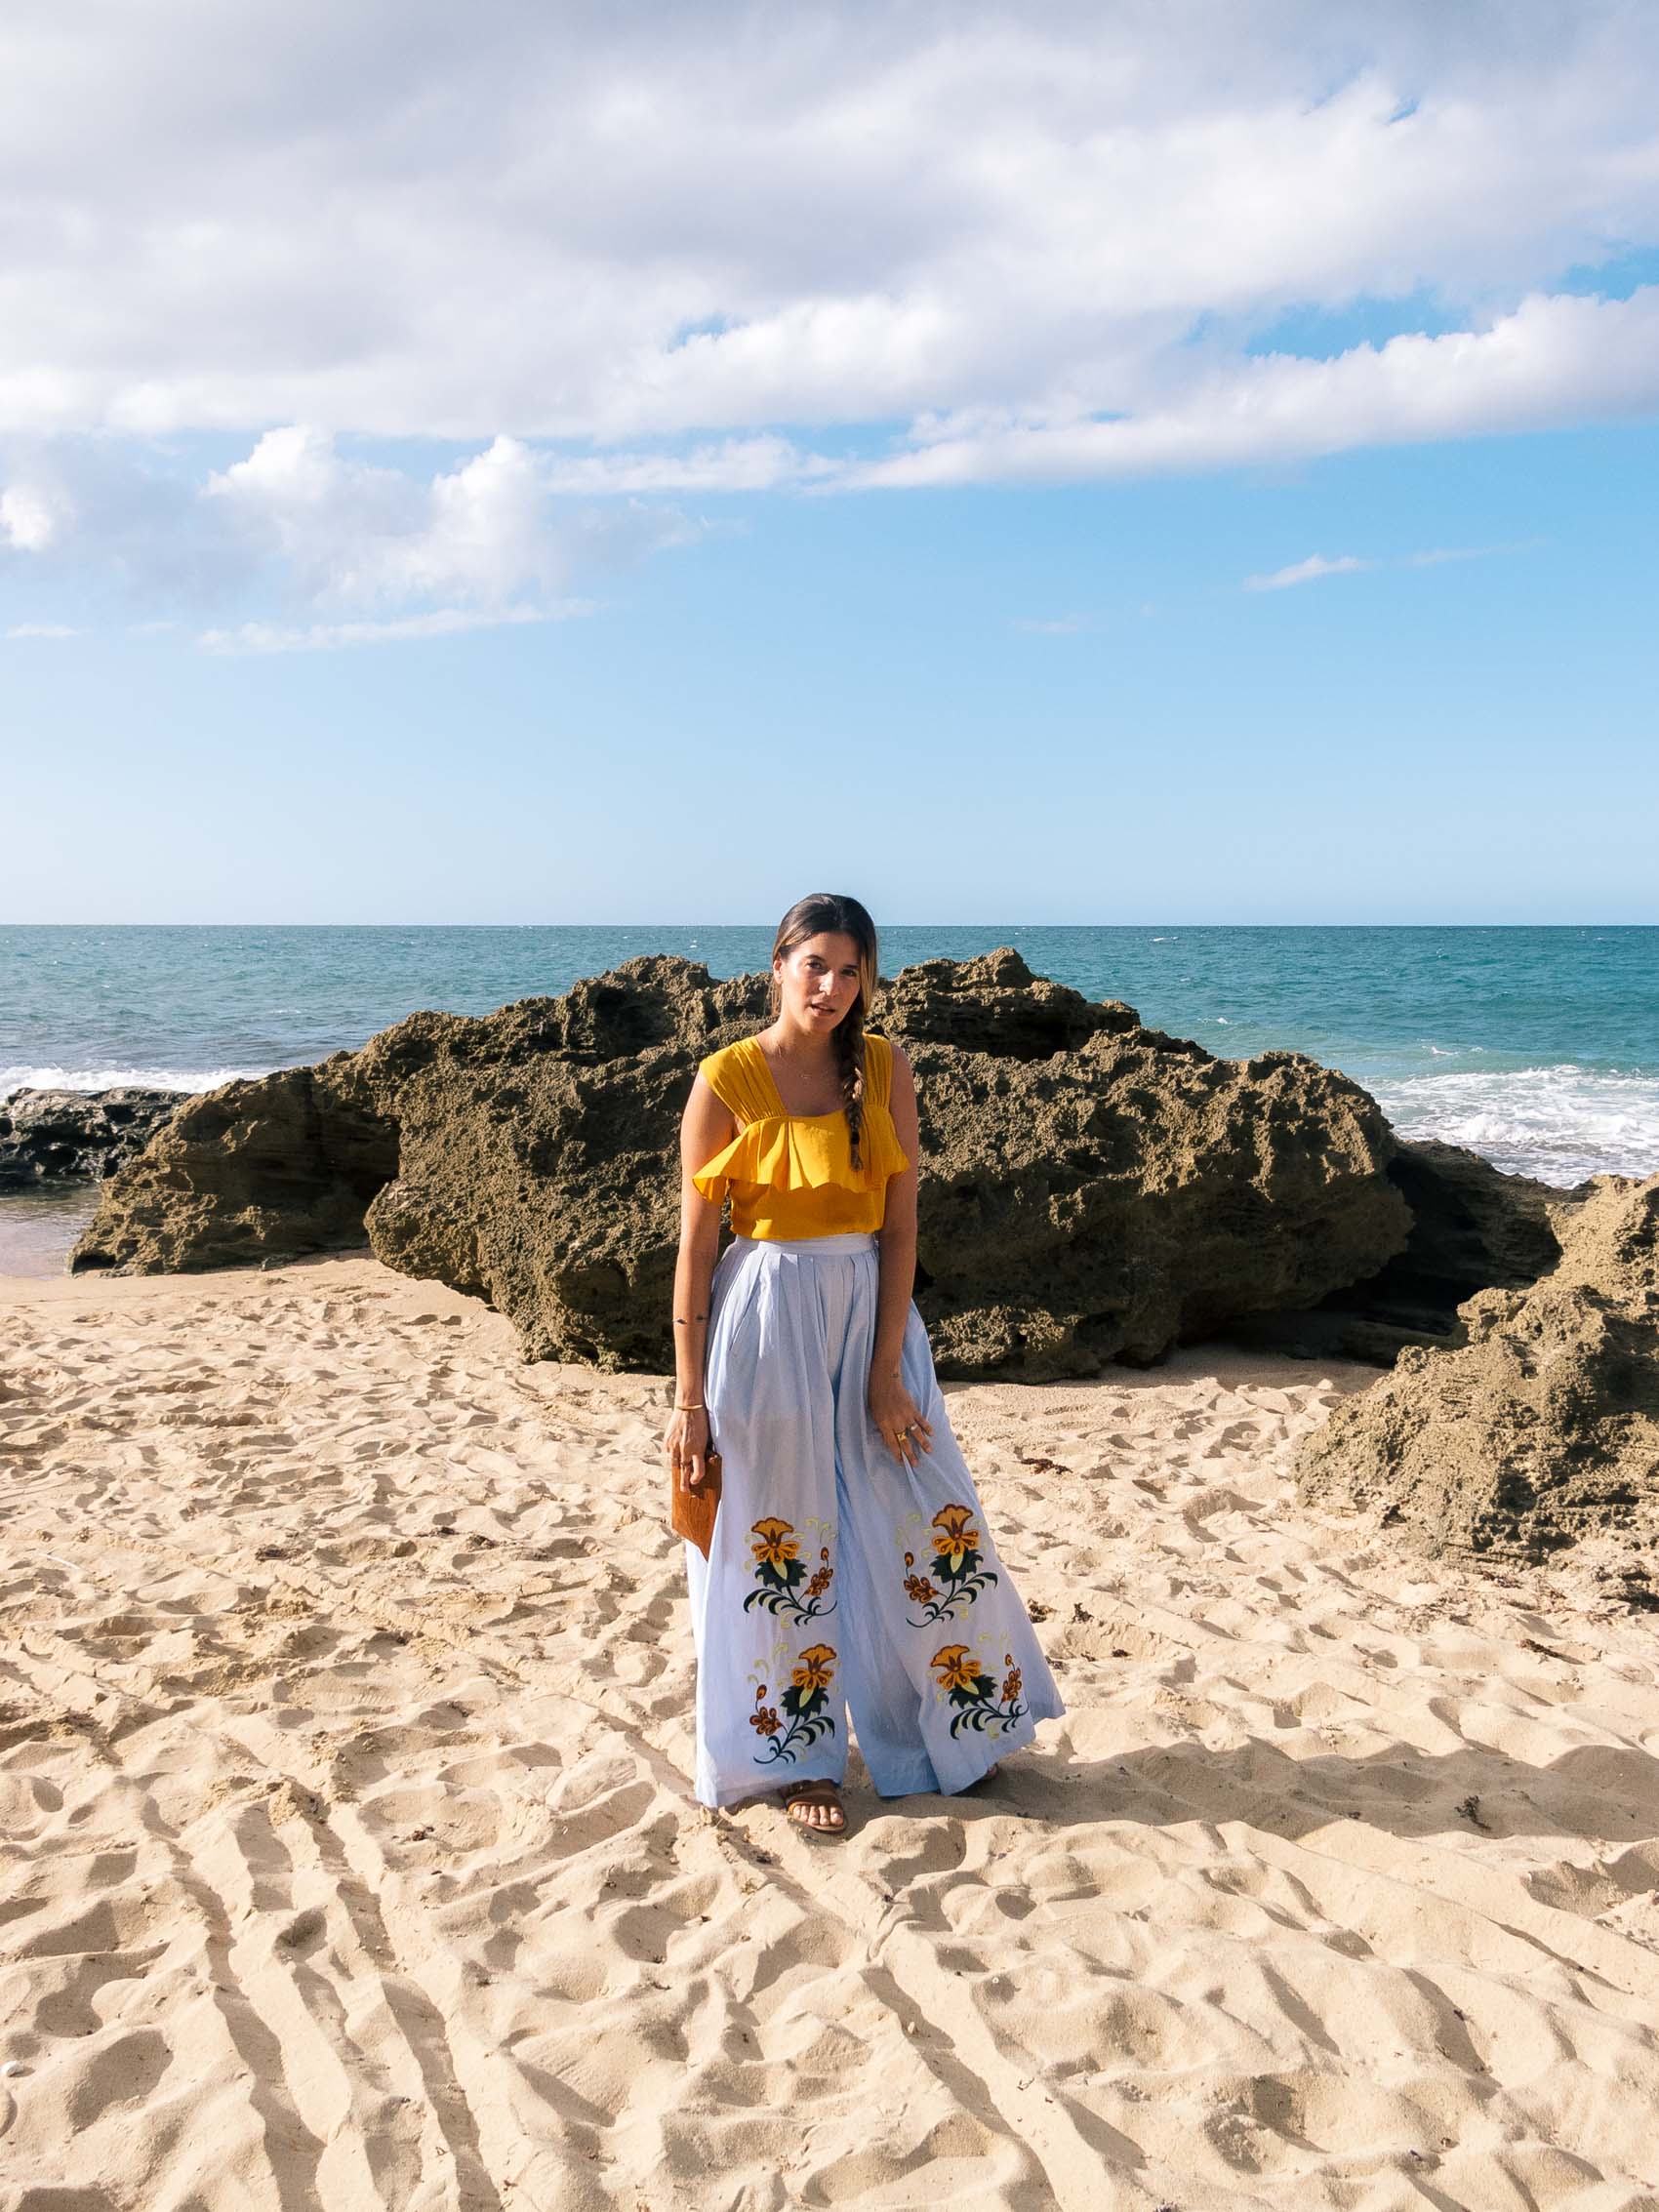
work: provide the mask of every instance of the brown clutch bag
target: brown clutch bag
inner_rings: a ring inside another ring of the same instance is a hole
[[[689,1464],[675,1455],[670,1462],[670,1525],[674,1532],[697,1546],[706,1559],[708,1555],[721,1490],[722,1459],[711,1443],[704,1455],[704,1480],[694,1489],[689,1480]]]

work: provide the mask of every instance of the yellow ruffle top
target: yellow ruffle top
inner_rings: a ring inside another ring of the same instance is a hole
[[[788,1114],[757,1039],[749,1037],[703,1059],[699,1070],[742,1125],[736,1138],[692,1176],[696,1186],[708,1199],[722,1200],[730,1192],[733,1231],[757,1240],[790,1240],[879,1229],[883,1224],[887,1181],[911,1165],[899,1144],[891,1113],[891,1045],[884,1036],[867,1032],[865,1042],[865,1098],[859,1169],[852,1166],[850,1134],[843,1109],[813,1117]]]

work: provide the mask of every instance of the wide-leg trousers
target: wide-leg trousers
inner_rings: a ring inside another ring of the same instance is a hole
[[[723,1459],[722,1493],[708,1560],[688,1543],[686,1558],[698,1666],[696,1796],[713,1807],[807,1779],[844,1780],[849,1713],[875,1790],[884,1796],[961,1790],[1065,1709],[1024,1606],[997,1551],[946,1411],[921,1315],[911,1302],[902,1348],[902,1379],[934,1435],[913,1468],[899,1460],[872,1425],[867,1401],[878,1298],[878,1239],[866,1232],[789,1242],[734,1238],[714,1267],[704,1388],[714,1442]]]

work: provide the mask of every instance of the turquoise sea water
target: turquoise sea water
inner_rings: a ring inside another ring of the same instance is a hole
[[[1376,1094],[1398,1128],[1468,1144],[1504,1167],[1563,1185],[1595,1171],[1644,1175],[1659,1169],[1659,928],[1071,928],[988,924],[980,928],[895,926],[882,930],[883,972],[937,955],[960,958],[1008,943],[1036,970],[1093,996],[1128,999],[1147,1022],[1238,1058],[1275,1046],[1300,1050],[1346,1071]],[[641,952],[679,952],[723,977],[766,965],[771,929],[683,926],[514,928],[0,927],[0,1097],[21,1084],[97,1088],[128,1080],[190,1090],[358,1046],[374,1031],[422,1006],[478,1014],[524,995],[554,992]]]

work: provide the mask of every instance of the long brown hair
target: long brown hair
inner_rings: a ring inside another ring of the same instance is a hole
[[[878,967],[877,934],[871,917],[860,902],[846,895],[811,894],[790,907],[776,930],[772,959],[787,955],[796,945],[819,934],[847,934],[855,943],[860,985],[857,998],[831,1033],[851,1145],[851,1163],[862,1167],[860,1146],[865,1104],[865,1023],[877,986]],[[775,972],[770,979],[773,1015],[781,1006],[781,989]]]

